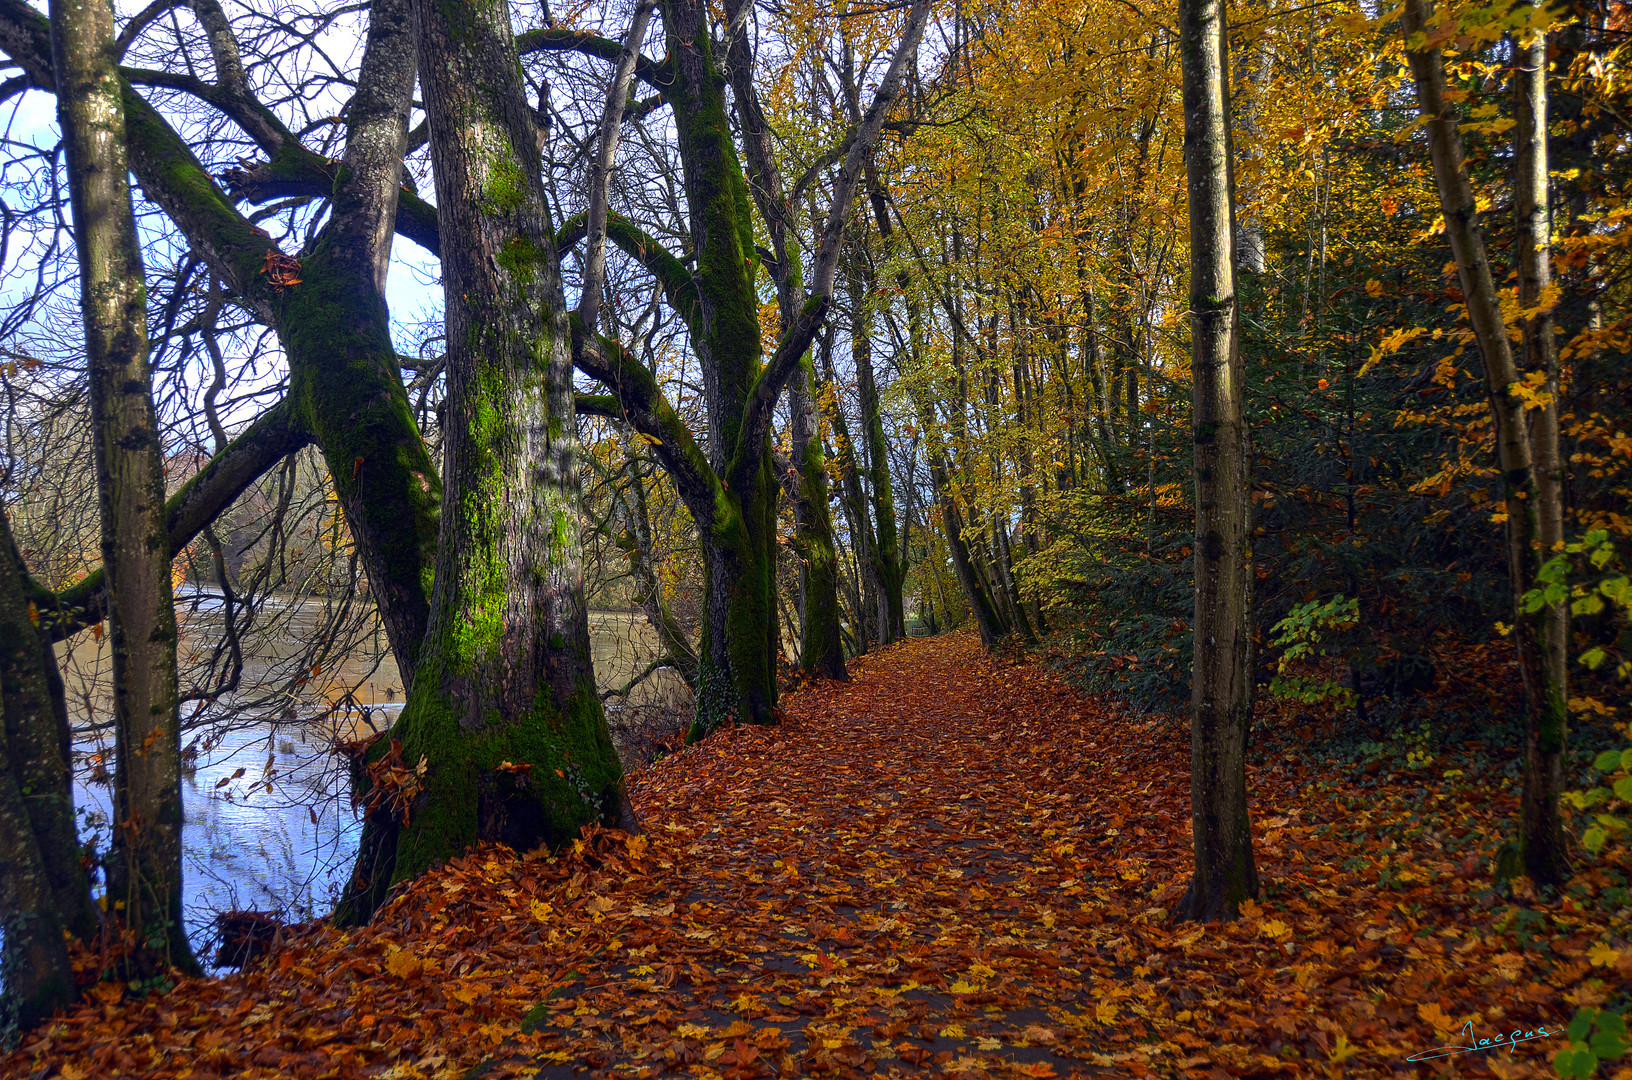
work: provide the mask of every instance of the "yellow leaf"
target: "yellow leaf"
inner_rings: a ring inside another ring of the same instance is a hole
[[[665,916],[673,914],[675,907],[674,902],[659,906],[650,906],[642,904],[634,904],[631,910],[631,914],[637,917]],[[708,936],[705,932],[704,937]]]
[[[709,1026],[687,1022],[681,1024],[674,1029],[674,1034],[680,1038],[700,1038],[709,1034],[710,1030]]]
[[[1603,942],[1597,942],[1588,950],[1588,957],[1591,965],[1597,967],[1613,967],[1620,958],[1620,953]]]
[[[978,992],[978,987],[960,979],[954,982],[949,991],[954,994],[970,994]]]
[[[1338,1033],[1335,1045],[1328,1055],[1330,1060],[1334,1063],[1340,1064],[1347,1060],[1360,1054],[1362,1050],[1349,1044],[1346,1034]]]
[[[447,996],[451,999],[466,1005],[473,1005],[481,995],[481,990],[468,985],[460,984],[447,991]]]
[[[384,965],[386,972],[405,980],[417,977],[423,969],[423,962],[412,953],[395,946],[389,946]]]
[[[1438,1031],[1445,1032],[1453,1030],[1458,1026],[1455,1020],[1443,1011],[1437,1002],[1417,1005],[1417,1014],[1420,1019],[1429,1024]]]
[[[1096,1019],[1101,1023],[1108,1024],[1114,1022],[1118,1011],[1117,1003],[1110,1001],[1100,1001],[1096,1006],[1095,1013]]]
[[[982,1037],[977,1040],[977,1049],[984,1051],[993,1051],[1001,1049],[1002,1045],[1001,1041],[995,1038],[986,1037]]]
[[[1260,928],[1261,935],[1274,939],[1278,939],[1291,936],[1293,932],[1291,928],[1279,920],[1271,919],[1263,923]]]
[[[966,1029],[961,1025],[956,1023],[945,1026],[939,1033],[942,1037],[951,1038],[962,1038],[966,1037]]]
[[[534,898],[530,903],[530,911],[533,918],[539,921],[546,921],[553,912],[553,907],[548,903]]]

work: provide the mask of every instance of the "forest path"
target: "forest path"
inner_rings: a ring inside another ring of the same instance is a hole
[[[1158,781],[1127,770],[1155,757],[1154,725],[1111,719],[1033,665],[1006,666],[988,657],[972,634],[904,642],[855,662],[850,684],[817,683],[787,699],[787,722],[775,730],[731,730],[653,767],[635,785],[635,799],[651,835],[682,837],[673,931],[624,948],[654,952],[590,972],[549,1010],[553,1021],[577,1015],[616,1018],[621,1037],[580,1024],[550,1032],[552,1075],[567,1076],[587,1061],[599,1069],[717,1071],[728,1077],[813,1074],[1122,1074],[1132,1036],[1117,1029],[1116,1017],[1132,995],[1153,993],[1128,945],[1096,913],[1095,893],[1137,891],[1153,849],[1185,844],[1174,823],[1186,812],[1187,776],[1174,766]],[[482,1072],[496,1077],[549,1059],[517,1055]]]
[[[1073,692],[1042,666],[990,658],[970,634],[908,641],[857,661],[850,684],[820,682],[786,698],[787,722],[774,729],[730,729],[635,774],[633,792],[646,835],[596,830],[557,854],[480,846],[398,891],[369,926],[346,932],[323,921],[290,930],[269,958],[227,978],[187,979],[170,994],[128,998],[118,984],[96,983],[83,1003],[0,1057],[0,1077],[462,1080],[467,1077],[654,1078],[1115,1076],[1120,1077],[1543,1077],[1576,1005],[1601,1003],[1632,975],[1632,959],[1604,915],[1625,898],[1602,868],[1581,875],[1585,891],[1550,905],[1497,898],[1486,869],[1515,798],[1449,772],[1344,770],[1328,776],[1290,752],[1248,772],[1262,894],[1235,923],[1195,926],[1167,918],[1189,877],[1187,734],[1183,720],[1138,718]],[[1466,1022],[1478,1038],[1541,1031],[1521,1047],[1407,1064],[1408,1056],[1454,1041]]]

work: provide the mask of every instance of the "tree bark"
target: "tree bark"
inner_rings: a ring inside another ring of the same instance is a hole
[[[826,469],[816,407],[817,382],[811,358],[807,353],[789,379],[791,463],[798,477],[788,486],[795,519],[794,547],[800,559],[801,587],[800,665],[802,670],[841,680],[848,680],[839,618],[837,553],[833,534]],[[725,8],[730,31],[725,65],[732,87],[751,182],[750,190],[770,238],[770,269],[777,288],[780,330],[785,336],[792,331],[804,294],[802,261],[796,246],[789,244],[789,209],[766,122],[753,81],[754,51],[748,38],[745,0],[727,0]]]
[[[816,374],[808,354],[798,371],[789,381],[790,438],[799,495],[793,502],[795,518],[795,546],[801,562],[803,608],[802,612],[801,669],[839,680],[848,680],[839,618],[837,553],[832,533],[826,469],[815,401]]]
[[[1498,460],[1504,487],[1506,553],[1515,613],[1513,634],[1522,676],[1527,723],[1525,785],[1516,858],[1499,857],[1498,873],[1508,874],[1517,861],[1538,885],[1560,885],[1569,875],[1558,804],[1567,715],[1562,697],[1552,698],[1548,671],[1545,612],[1542,626],[1522,612],[1521,599],[1534,583],[1545,532],[1542,492],[1523,397],[1517,392],[1522,382],[1509,342],[1456,121],[1446,97],[1444,64],[1439,47],[1425,44],[1432,7],[1428,0],[1406,0],[1400,19],[1421,112],[1425,120],[1436,187],[1469,318],[1479,348],[1487,393],[1496,429]],[[1539,292],[1543,261],[1534,249],[1547,235],[1534,232],[1541,209],[1531,215],[1521,242],[1531,248],[1530,284]],[[1534,178],[1538,162],[1544,170],[1543,127],[1534,127],[1528,173]],[[1531,126],[1544,117],[1544,93],[1526,109]],[[1542,364],[1539,331],[1531,331]],[[1532,179],[1528,198],[1538,198]],[[1543,435],[1548,427],[1544,418],[1538,425]],[[1544,78],[1544,67],[1530,78]]]
[[[58,112],[64,136],[77,249],[101,521],[103,567],[108,581],[116,753],[112,849],[108,865],[109,910],[124,928],[129,978],[153,978],[173,967],[193,975],[200,971],[187,939],[182,910],[180,751],[176,643],[162,459],[148,358],[144,273],[128,183],[123,92],[115,63],[112,9],[104,0],[57,0],[51,6],[54,67],[59,81]]]
[[[1194,473],[1196,507],[1194,653],[1191,711],[1191,791],[1195,874],[1176,913],[1198,921],[1236,918],[1240,901],[1257,896],[1258,881],[1250,835],[1244,756],[1251,715],[1248,591],[1251,573],[1248,489],[1248,439],[1240,391],[1243,375],[1238,346],[1238,312],[1233,251],[1234,215],[1228,139],[1228,81],[1223,0],[1181,0],[1179,12],[1191,257],[1189,296],[1192,338]]]
[[[1523,321],[1523,370],[1542,375],[1543,405],[1526,411],[1535,482],[1536,558],[1543,562],[1562,550],[1564,539],[1564,482],[1559,440],[1560,363],[1550,301],[1546,294],[1552,282],[1547,72],[1549,67],[1547,34],[1537,32],[1528,44],[1515,41],[1515,215],[1520,308],[1537,312]],[[1568,874],[1559,809],[1568,721],[1568,665],[1570,614],[1567,601],[1545,606],[1528,619],[1534,627],[1537,662],[1526,666],[1527,704],[1540,716],[1526,728],[1525,777],[1521,810],[1521,848],[1527,873],[1538,882],[1561,882]]]
[[[435,174],[446,300],[448,400],[440,539],[429,623],[403,714],[371,754],[376,807],[388,792],[381,776],[395,772],[401,825],[383,863],[362,866],[347,916],[366,917],[383,898],[382,883],[407,880],[479,839],[499,840],[518,850],[571,840],[590,821],[636,827],[595,684],[582,586],[576,425],[573,414],[570,328],[508,7],[498,0],[458,7],[422,0],[414,5],[414,29]]]
[[[66,708],[51,646],[34,627],[21,564],[4,513],[0,511],[0,679],[4,723],[0,733],[0,930],[6,941],[0,956],[0,1031],[13,1023],[24,1031],[75,999],[77,992],[63,932],[88,940],[98,929],[75,828]]]

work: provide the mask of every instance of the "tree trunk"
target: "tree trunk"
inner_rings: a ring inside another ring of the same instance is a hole
[[[821,392],[821,400],[833,438],[841,485],[841,501],[850,531],[852,551],[857,565],[857,585],[854,615],[857,654],[867,653],[871,641],[877,640],[878,584],[876,573],[877,547],[854,446],[838,395],[837,375],[829,352],[823,349],[823,362],[827,385]]]
[[[796,474],[785,487],[793,505],[795,524],[794,546],[800,561],[801,627],[800,668],[842,680],[848,679],[840,625],[837,552],[832,527],[825,461],[819,430],[816,402],[818,386],[811,357],[806,354],[788,381],[792,467]],[[766,122],[753,81],[754,59],[742,0],[726,0],[726,16],[731,27],[725,65],[732,86],[744,148],[752,179],[752,194],[771,239],[770,268],[777,287],[780,331],[785,335],[792,332],[804,298],[803,264],[796,246],[788,242],[789,209]]]
[[[113,839],[108,878],[109,907],[125,928],[129,977],[154,978],[174,967],[192,975],[200,971],[187,939],[182,910],[180,754],[176,643],[162,459],[148,359],[144,274],[128,184],[123,93],[115,62],[113,13],[105,0],[59,0],[51,5],[53,53],[75,225],[101,520],[102,556],[108,584],[116,754]]]
[[[1520,598],[1533,585],[1546,529],[1542,504],[1547,501],[1540,486],[1522,397],[1514,392],[1521,381],[1506,331],[1456,121],[1445,95],[1444,65],[1439,47],[1422,47],[1431,6],[1426,0],[1406,0],[1401,19],[1421,112],[1425,120],[1436,186],[1468,313],[1479,348],[1497,438],[1498,460],[1504,483],[1506,552],[1515,612],[1513,635],[1522,673],[1526,715],[1526,774],[1516,859],[1499,857],[1498,874],[1507,874],[1516,860],[1538,885],[1559,885],[1570,875],[1557,804],[1567,727],[1563,698],[1550,699],[1550,690],[1563,691],[1562,680],[1550,686],[1545,637],[1538,641],[1537,619],[1523,615]],[[1539,293],[1543,260],[1535,248],[1549,237],[1536,233],[1538,208],[1520,239],[1536,261],[1527,275]],[[1544,127],[1534,127],[1528,173],[1533,177],[1538,163],[1545,169]],[[1530,125],[1544,116],[1545,94],[1526,89]],[[1534,326],[1530,334],[1542,363],[1541,334]],[[1548,615],[1541,612],[1541,635],[1549,633]],[[1531,180],[1526,198],[1536,199],[1536,180]],[[1544,79],[1544,68],[1523,78]],[[1556,447],[1556,417],[1551,426]],[[1537,423],[1545,433],[1547,421]]]
[[[843,647],[837,598],[838,570],[836,548],[832,537],[825,459],[817,425],[814,366],[808,355],[789,383],[790,436],[799,495],[793,502],[795,517],[795,544],[801,563],[802,626],[801,668],[839,680],[848,680]]]
[[[446,301],[448,402],[440,541],[429,625],[402,717],[371,753],[369,796],[377,806],[389,800],[403,821],[388,858],[391,883],[408,879],[479,839],[498,840],[518,850],[569,841],[586,822],[635,825],[595,684],[582,586],[578,473],[569,329],[559,269],[507,5],[491,2],[456,9],[425,0],[415,4],[415,32],[435,175]],[[383,897],[386,866],[363,867],[351,914],[365,918]]]
[[[442,486],[403,388],[384,293],[401,185],[409,108],[416,70],[411,9],[408,0],[374,0],[356,94],[347,112],[347,147],[329,224],[300,268],[301,284],[278,295],[276,327],[290,361],[292,402],[322,453],[353,536],[405,687],[411,686],[429,617],[436,563]]]
[[[1544,296],[1552,281],[1547,79],[1548,47],[1546,34],[1536,33],[1528,45],[1515,41],[1515,204],[1520,308],[1541,310],[1523,323],[1524,371],[1544,375],[1545,405],[1526,412],[1535,481],[1536,558],[1543,562],[1562,550],[1564,539],[1563,473],[1559,442],[1560,365],[1550,301]],[[1559,811],[1568,720],[1569,605],[1564,601],[1545,606],[1529,618],[1534,628],[1536,662],[1525,666],[1527,705],[1538,720],[1527,726],[1520,840],[1527,874],[1539,882],[1559,882],[1569,875]]]
[[[874,320],[866,298],[871,291],[871,274],[862,267],[862,253],[858,251],[851,261],[855,285],[852,290],[853,319],[851,339],[861,417],[861,426],[872,498],[875,543],[871,552],[878,595],[878,640],[887,645],[905,636],[903,585],[904,576],[881,405],[872,359],[871,337]]]
[[[0,731],[0,933],[5,937],[0,956],[0,1030],[31,1028],[55,1010],[73,1002],[77,992],[63,931],[88,940],[97,928],[75,829],[66,709],[52,649],[33,626],[23,573],[5,516],[0,511],[0,684],[3,688],[3,727]]]
[[[1244,758],[1251,715],[1248,591],[1251,572],[1249,522],[1247,435],[1240,392],[1243,376],[1237,340],[1238,314],[1233,252],[1234,214],[1228,138],[1228,79],[1223,0],[1182,0],[1179,10],[1191,255],[1189,295],[1192,337],[1194,471],[1196,500],[1194,658],[1191,711],[1191,790],[1195,873],[1177,914],[1198,921],[1236,918],[1240,901],[1257,896],[1258,879],[1251,842]]]

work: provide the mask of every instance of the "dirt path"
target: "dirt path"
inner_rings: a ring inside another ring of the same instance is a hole
[[[1176,842],[1169,814],[1125,836],[1101,806],[1112,726],[1090,722],[1079,700],[1059,686],[1039,685],[1037,668],[999,669],[970,636],[932,642],[910,642],[861,661],[849,686],[819,685],[789,699],[787,724],[773,732],[740,731],[661,762],[637,784],[636,801],[654,835],[687,833],[675,874],[688,885],[676,904],[674,930],[643,965],[623,963],[589,974],[555,1005],[543,1030],[567,1016],[611,1017],[629,1035],[605,1039],[591,1056],[569,1027],[553,1037],[576,1058],[548,1071],[566,1077],[590,1055],[599,1068],[716,1070],[728,1076],[784,1075],[799,1070],[861,1073],[986,1072],[1041,1076],[1114,1071],[1127,1036],[1113,1022],[1139,981],[1134,957],[1084,931],[1078,918],[1096,891],[1139,877],[1153,845]],[[491,1064],[485,1075],[506,1076],[519,1059]],[[1109,993],[1097,986],[1106,970],[1117,979]],[[1151,805],[1175,794],[1150,790]]]

